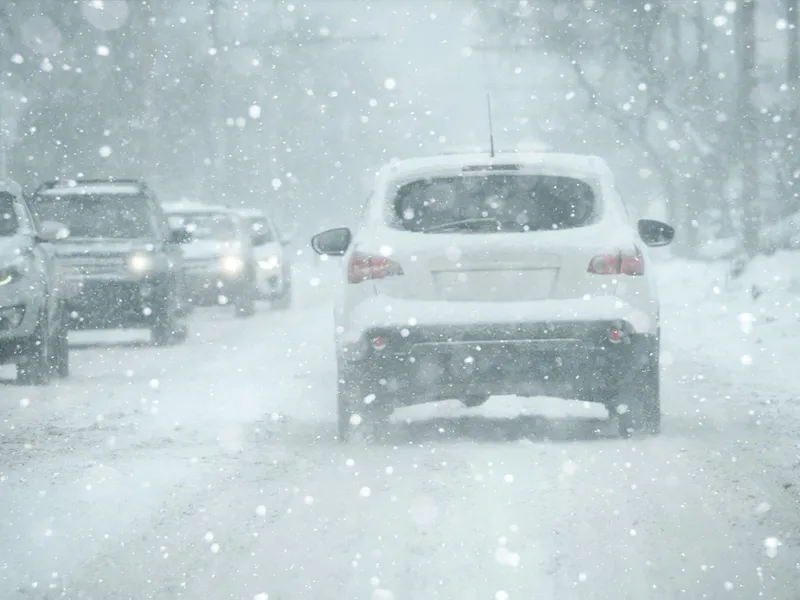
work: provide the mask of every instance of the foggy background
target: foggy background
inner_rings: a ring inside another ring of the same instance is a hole
[[[30,189],[52,177],[144,176],[167,202],[181,197],[268,208],[283,226],[305,236],[324,226],[352,223],[368,193],[371,171],[391,158],[476,147],[488,149],[486,93],[492,94],[496,145],[503,151],[544,143],[556,150],[598,153],[616,170],[622,193],[636,213],[666,218],[681,228],[676,251],[697,255],[709,240],[722,239],[731,248],[762,249],[763,228],[796,212],[799,160],[796,152],[798,59],[796,0],[745,2],[706,0],[639,1],[413,0],[135,0],[4,0],[0,5],[1,171]]]

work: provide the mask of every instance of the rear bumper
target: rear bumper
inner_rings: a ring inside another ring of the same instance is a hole
[[[637,333],[655,335],[658,330],[658,303],[643,294],[634,298],[636,305],[616,296],[591,296],[575,299],[558,299],[527,302],[449,302],[410,300],[379,296],[368,296],[351,307],[339,324],[344,327],[343,340],[356,339],[369,330],[385,325],[402,328],[408,326],[432,327],[449,326],[459,328],[470,327],[474,324],[484,324],[501,327],[521,324],[568,323],[573,322],[624,321]]]
[[[462,398],[470,396],[513,395],[525,396],[550,395],[596,402],[609,402],[642,362],[658,355],[658,339],[656,335],[640,334],[622,320],[604,321],[576,321],[557,323],[530,323],[523,325],[431,326],[381,327],[370,329],[358,343],[340,348],[341,377],[356,382],[363,397],[372,393],[395,406],[416,404],[443,399]],[[622,341],[613,344],[608,337],[612,328],[619,328],[623,333]]]

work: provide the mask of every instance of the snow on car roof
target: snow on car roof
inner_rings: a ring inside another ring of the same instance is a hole
[[[497,167],[501,165],[517,165],[524,169],[546,170],[555,174],[570,175],[581,178],[604,178],[610,175],[610,169],[604,160],[596,156],[550,152],[531,152],[509,153],[497,153],[493,158],[488,154],[470,154],[440,155],[399,160],[386,165],[380,170],[379,178],[386,180],[405,179],[439,173],[456,173],[470,167],[475,169]]]
[[[241,208],[236,210],[239,214],[249,216],[266,216],[266,212],[264,210],[255,208]]]
[[[41,196],[91,195],[138,195],[142,189],[140,185],[131,183],[95,182],[76,182],[73,186],[67,183],[45,188],[38,190],[37,194]]]
[[[22,192],[21,186],[14,181],[10,179],[0,179],[0,193],[7,193],[12,196],[17,197],[21,196]]]
[[[169,214],[194,213],[206,213],[210,214],[225,213],[232,213],[230,208],[220,205],[212,205],[199,202],[186,201],[175,203],[167,203],[163,204],[164,211]]]

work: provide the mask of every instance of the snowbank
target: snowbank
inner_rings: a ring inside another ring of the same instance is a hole
[[[730,262],[695,262],[675,259],[659,265],[659,282],[662,306],[662,333],[668,347],[674,351],[694,353],[709,359],[718,366],[746,372],[747,376],[790,387],[797,384],[797,361],[794,356],[800,343],[800,252],[781,252],[770,257],[758,256],[740,273],[733,275]]]

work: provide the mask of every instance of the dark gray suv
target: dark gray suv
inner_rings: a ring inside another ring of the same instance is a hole
[[[60,285],[54,254],[54,242],[68,234],[64,226],[56,222],[37,222],[16,184],[0,181],[0,363],[14,363],[17,367],[17,381],[22,384],[41,385],[48,383],[52,374],[67,376],[69,371],[69,353],[63,289]]]
[[[48,182],[39,187],[31,199],[31,208],[39,219],[62,222],[69,230],[69,237],[55,244],[58,262],[71,291],[66,301],[70,316],[70,327],[76,329],[147,328],[151,330],[153,343],[161,345],[184,341],[188,332],[187,318],[191,309],[186,294],[181,244],[190,240],[185,229],[171,230],[161,206],[152,190],[141,180],[80,180]]]

